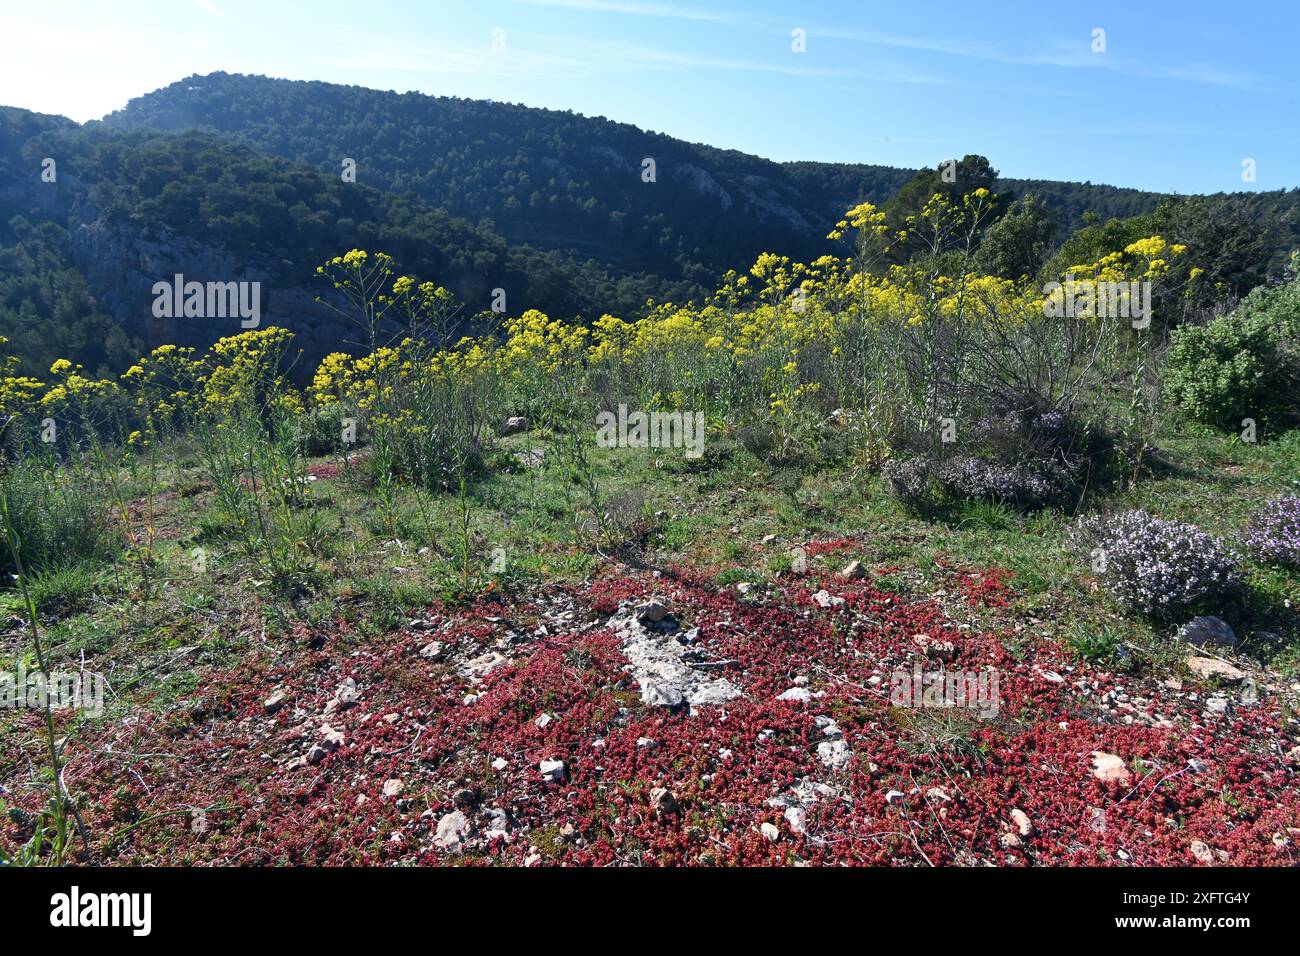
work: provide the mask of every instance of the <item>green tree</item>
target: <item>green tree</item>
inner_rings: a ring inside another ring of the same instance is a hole
[[[1009,279],[1036,276],[1048,257],[1058,227],[1045,203],[1032,194],[1017,200],[1008,212],[988,229],[976,257],[977,267],[982,271]]]

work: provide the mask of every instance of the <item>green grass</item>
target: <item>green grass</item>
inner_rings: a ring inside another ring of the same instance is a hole
[[[434,602],[460,602],[490,586],[509,591],[587,579],[615,552],[657,569],[685,563],[712,573],[719,586],[767,581],[791,569],[790,547],[811,541],[848,538],[852,548],[807,560],[810,574],[831,574],[850,559],[860,559],[885,587],[916,597],[934,592],[946,566],[1009,569],[1017,596],[1011,614],[1037,622],[1017,640],[1056,637],[1083,660],[1139,667],[1178,656],[1170,631],[1122,614],[1089,584],[1088,569],[1066,545],[1072,515],[1051,511],[1028,515],[996,505],[970,504],[934,523],[911,516],[884,493],[878,478],[862,476],[835,462],[813,472],[768,466],[734,442],[694,462],[625,449],[592,448],[591,465],[603,499],[628,501],[619,549],[612,552],[575,527],[575,516],[590,512],[584,491],[550,450],[542,468],[514,466],[512,452],[545,444],[536,434],[507,438],[496,461],[512,465],[489,473],[470,488],[469,561],[461,551],[459,496],[395,488],[387,515],[379,515],[374,488],[342,478],[314,482],[312,572],[287,590],[270,583],[246,548],[211,521],[212,492],[197,460],[177,456],[158,501],[155,588],[145,597],[137,574],[116,552],[33,575],[29,583],[47,629],[55,665],[86,659],[165,701],[187,693],[194,665],[231,666],[263,641],[284,639],[298,628],[320,634],[342,619],[355,626],[358,640],[396,628]],[[1093,504],[1102,507],[1143,507],[1229,537],[1266,497],[1292,490],[1300,468],[1300,430],[1251,446],[1230,435],[1176,422],[1159,439],[1165,464],[1129,492],[1113,491]],[[1245,562],[1241,597],[1221,611],[1243,638],[1245,651],[1290,677],[1300,672],[1300,576],[1295,571]],[[195,571],[191,552],[201,545],[206,553],[205,571]],[[17,613],[13,592],[6,592],[2,611]]]

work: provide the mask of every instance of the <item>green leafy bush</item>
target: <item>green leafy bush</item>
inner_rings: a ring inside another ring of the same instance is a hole
[[[36,462],[26,462],[0,471],[0,494],[6,499],[26,571],[33,573],[106,560],[116,552],[119,543],[114,535],[107,498],[99,486],[85,477]],[[14,557],[4,540],[0,537],[0,558],[8,569],[14,568]]]
[[[1281,410],[1293,368],[1285,351],[1285,326],[1267,310],[1250,312],[1245,302],[1242,307],[1203,326],[1183,326],[1174,332],[1168,358],[1165,387],[1169,397],[1199,421],[1236,428],[1244,418],[1266,416]]]

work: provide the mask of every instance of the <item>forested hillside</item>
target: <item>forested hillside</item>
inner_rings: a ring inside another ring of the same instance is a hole
[[[359,87],[218,73],[191,77],[134,100],[105,121],[116,127],[174,131],[196,127],[236,136],[262,149],[336,174],[345,158],[357,160],[359,180],[393,191],[409,191],[468,219],[489,218],[507,239],[587,254],[614,267],[673,275],[707,286],[725,269],[769,249],[807,260],[826,251],[825,227],[858,201],[886,202],[911,179],[915,171],[865,164],[777,163],[740,152],[686,142],[608,119],[500,103],[373,90]],[[1034,192],[1046,198],[1063,232],[1078,227],[1086,210],[1104,219],[1152,211],[1160,195],[1106,186],[1005,179],[999,186],[1015,193]],[[642,182],[642,163],[655,160],[655,183]]]
[[[466,319],[489,307],[493,289],[507,289],[507,304],[543,305],[558,314],[598,317],[602,310],[637,309],[651,294],[689,297],[693,288],[645,275],[613,276],[597,265],[562,253],[509,244],[488,225],[475,225],[415,198],[348,182],[203,131],[174,134],[116,130],[94,123],[81,128],[64,120],[7,108],[0,112],[0,161],[4,178],[0,232],[0,331],[31,370],[44,371],[56,356],[71,356],[91,368],[121,370],[140,342],[206,345],[233,330],[152,317],[152,285],[179,272],[198,280],[238,278],[263,282],[264,320],[295,329],[310,359],[347,344],[356,334],[315,303],[314,265],[340,250],[367,243],[396,250],[422,273],[436,275],[463,300]],[[41,181],[42,159],[55,158],[54,181]]]
[[[43,371],[59,355],[96,369],[118,370],[140,344],[209,344],[232,330],[151,316],[152,284],[177,273],[200,280],[262,281],[264,320],[292,328],[309,360],[354,344],[355,333],[316,303],[315,265],[349,247],[385,248],[417,274],[434,276],[457,295],[466,319],[490,308],[495,289],[504,289],[506,314],[532,308],[589,322],[606,314],[643,315],[647,301],[702,301],[722,274],[772,252],[806,263],[838,249],[826,234],[846,209],[865,201],[878,205],[898,229],[937,191],[953,199],[982,187],[994,192],[998,217],[981,230],[982,268],[1010,279],[1037,272],[1051,258],[1094,259],[1153,232],[1189,247],[1208,274],[1206,301],[1242,294],[1282,272],[1288,250],[1300,243],[1296,191],[1181,198],[1108,186],[1003,178],[984,156],[965,156],[952,183],[936,167],[914,171],[862,164],[784,163],[679,140],[606,119],[500,103],[218,73],[187,79],[136,99],[103,121],[84,124],[9,108],[0,110],[0,330],[30,370]],[[44,160],[54,160],[57,176],[43,180]],[[916,251],[899,246],[892,257],[901,262]]]

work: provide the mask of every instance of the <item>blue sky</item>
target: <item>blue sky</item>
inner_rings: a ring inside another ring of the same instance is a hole
[[[84,120],[104,115],[132,97],[192,74],[223,70],[515,102],[604,116],[687,139],[784,160],[853,161],[917,167],[969,152],[983,153],[1007,176],[1078,180],[1183,192],[1300,187],[1300,74],[1295,47],[1300,31],[1300,3],[1269,0],[1233,4],[1124,2],[812,2],[645,0],[315,0],[301,4],[260,0],[46,0],[31,4],[6,3],[0,15],[0,102]],[[1254,159],[1257,180],[1242,183],[1242,160]],[[1093,52],[1095,29],[1105,30],[1105,52]],[[792,50],[794,30],[804,30],[806,51]]]

